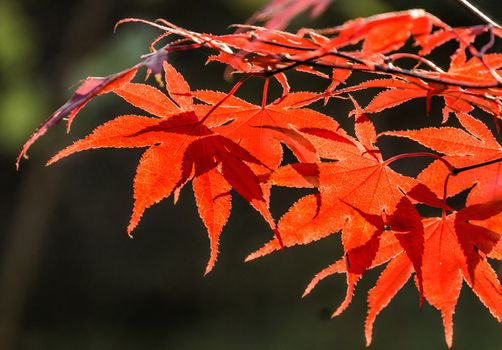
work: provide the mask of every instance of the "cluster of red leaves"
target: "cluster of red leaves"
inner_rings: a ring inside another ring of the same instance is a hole
[[[191,181],[199,213],[209,233],[211,253],[206,273],[212,269],[217,259],[219,236],[230,215],[232,190],[252,205],[263,217],[276,237],[246,259],[251,260],[285,247],[308,244],[333,234],[341,233],[344,255],[317,275],[305,290],[306,295],[323,279],[337,273],[346,274],[347,295],[333,315],[338,315],[349,305],[357,283],[367,269],[387,264],[368,297],[369,309],[365,327],[367,344],[371,342],[373,322],[378,314],[413,275],[420,297],[441,311],[448,346],[452,345],[452,318],[463,281],[467,283],[497,320],[502,323],[502,288],[488,258],[502,260],[502,146],[488,126],[473,116],[475,109],[491,115],[496,127],[502,115],[502,54],[488,52],[502,35],[502,31],[488,26],[453,28],[421,9],[352,20],[340,26],[319,31],[303,29],[295,34],[251,26],[241,26],[236,33],[225,35],[200,34],[180,28],[166,21],[151,24],[164,31],[151,46],[171,36],[179,37],[147,56],[136,66],[105,78],[88,78],[68,102],[47,120],[26,144],[21,154],[50,127],[63,118],[68,117],[68,127],[81,108],[96,95],[113,92],[148,115],[122,115],[96,128],[93,133],[61,151],[50,160],[49,164],[76,152],[97,148],[145,148],[134,181],[134,205],[128,231],[132,232],[147,208],[171,195],[177,200],[181,189]],[[185,80],[166,59],[169,53],[203,46],[217,51],[209,60],[222,62],[244,76],[229,93],[191,89]],[[374,114],[416,98],[425,98],[428,111],[433,96],[444,99],[443,122],[454,116],[460,127],[442,126],[416,130],[375,132]],[[349,135],[333,118],[307,107],[315,101],[345,96],[351,98],[355,107],[352,113],[355,135]],[[299,199],[276,223],[269,210],[271,186],[310,188],[315,192]],[[391,136],[412,139],[432,152],[406,153],[384,160],[377,145],[379,138]],[[290,92],[285,72],[293,70],[328,78],[326,90],[319,92]],[[264,78],[262,105],[254,105],[235,96],[236,90],[250,77]],[[433,157],[433,162],[415,177],[399,174],[389,166],[400,158]],[[458,48],[452,56],[449,69],[444,71],[427,58],[431,51],[449,41],[455,41]],[[160,75],[163,70],[168,95],[149,85],[131,82],[139,67],[145,67],[161,81]],[[348,93],[373,88],[382,90],[363,109]],[[346,85],[351,74],[357,71],[385,76],[353,85]],[[457,211],[448,206],[447,199],[465,190],[469,191],[464,208]],[[283,87],[282,97],[267,103],[269,81],[273,76]],[[443,212],[440,217],[423,217],[418,209],[417,204],[438,208]],[[298,163],[282,164],[282,144],[292,151]],[[413,69],[401,68],[396,62],[402,59],[413,59],[417,64]],[[417,48],[417,53],[397,52],[411,40]],[[479,51],[474,45],[479,36],[489,40]],[[316,6],[325,6],[326,1],[315,1]]]

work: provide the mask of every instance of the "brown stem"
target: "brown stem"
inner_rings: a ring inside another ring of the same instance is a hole
[[[268,89],[269,83],[269,78],[266,78],[264,84],[262,99],[261,107],[263,110],[266,106],[267,102]]]
[[[451,173],[455,169],[452,164],[445,159],[441,156],[434,153],[426,152],[415,152],[413,153],[406,153],[397,155],[390,158],[385,161],[384,164],[387,165],[395,161],[406,158],[419,157],[428,157],[433,158],[442,162],[448,169]]]
[[[472,43],[468,42],[461,36],[457,32],[453,31],[453,33],[457,36],[457,40],[465,45],[471,54],[478,59],[489,72],[492,76],[498,83],[500,85],[502,85],[502,79],[495,69],[489,66],[484,59],[484,55],[495,43],[495,37],[491,26],[489,24],[488,28],[490,33],[490,38],[487,44],[482,47],[481,51],[478,51],[476,47]]]
[[[500,162],[502,162],[502,157],[500,158],[494,159],[489,161],[483,162],[476,164],[468,166],[458,168],[454,168],[451,170],[451,174],[453,175],[457,175],[462,172],[478,168],[486,166]]]
[[[442,200],[443,202],[442,213],[443,219],[446,215],[446,211],[447,205],[446,206],[447,193],[447,189],[449,180],[452,175],[451,171],[446,177],[445,180],[443,190],[443,196]]]
[[[344,52],[335,51],[324,52],[317,56],[313,56],[305,60],[294,59],[294,57],[289,57],[282,55],[276,57],[282,62],[287,63],[291,63],[291,65],[260,73],[263,75],[269,76],[292,69],[301,65],[306,65],[318,67],[343,69],[373,73],[378,72],[418,78],[428,82],[432,82],[452,86],[456,86],[464,88],[477,89],[498,88],[502,87],[502,81],[486,84],[482,84],[448,79],[444,78],[432,77],[416,71],[387,65],[375,64],[368,65],[368,62],[364,60]],[[316,62],[316,60],[329,55],[347,59],[362,66],[351,64],[335,64]],[[263,43],[296,50],[305,51],[313,51],[309,48],[304,48],[262,40]]]
[[[397,67],[391,67],[377,64],[372,67],[366,66],[367,68],[360,67],[353,65],[345,65],[323,64],[315,62],[311,63],[306,62],[305,64],[320,67],[337,68],[372,73],[379,73],[377,72],[392,74],[400,76],[405,76],[417,78],[427,82],[432,82],[450,86],[455,86],[464,88],[475,89],[502,88],[502,82],[498,82],[487,84],[480,84],[442,78],[433,77],[419,73],[418,72]]]
[[[202,124],[211,114],[229,98],[235,94],[235,93],[242,84],[252,76],[250,75],[246,75],[240,80],[236,83],[227,95],[215,104],[212,107],[204,116],[204,117],[198,122]]]

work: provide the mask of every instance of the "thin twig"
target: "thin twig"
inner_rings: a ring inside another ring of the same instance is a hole
[[[292,63],[290,65],[261,73],[266,76],[270,76],[277,73],[287,71],[302,65],[317,67],[334,68],[351,70],[355,71],[372,72],[379,72],[391,74],[396,74],[418,78],[427,81],[452,86],[474,89],[502,88],[502,81],[497,81],[493,83],[486,84],[480,83],[465,82],[457,80],[453,80],[443,77],[435,77],[418,72],[414,70],[410,70],[394,66],[372,63],[370,67],[367,61],[344,52],[332,50],[328,52],[322,52],[317,56],[312,56],[305,60],[300,60],[293,57],[282,55],[275,55],[282,63]],[[329,55],[343,58],[361,65],[360,67],[353,64],[335,64],[318,62],[314,61]],[[275,46],[304,51],[313,51],[309,48],[303,48],[291,45],[273,42],[265,40],[261,40],[261,42]]]
[[[455,86],[464,88],[475,89],[502,88],[502,83],[496,82],[486,84],[447,79],[443,77],[435,77],[423,74],[416,71],[400,68],[395,66],[391,67],[387,65],[376,64],[371,67],[361,64],[361,66],[351,65],[323,63],[317,62],[311,62],[312,58],[307,61],[303,61],[290,59],[284,59],[284,62],[295,62],[290,66],[284,67],[276,70],[264,72],[268,76],[275,74],[277,72],[282,72],[291,69],[300,65],[305,65],[315,67],[334,68],[373,73],[385,73],[418,78],[424,81],[437,83],[450,86]]]
[[[465,0],[456,0],[456,2],[457,2],[480,19],[486,23],[491,25],[497,28],[501,28],[501,26],[472,4],[469,1]]]
[[[393,62],[399,59],[407,58],[412,59],[413,59],[419,62],[417,66],[421,63],[425,64],[426,65],[435,71],[439,73],[446,73],[441,68],[431,61],[425,58],[415,54],[409,53],[395,53],[385,57],[389,59]]]

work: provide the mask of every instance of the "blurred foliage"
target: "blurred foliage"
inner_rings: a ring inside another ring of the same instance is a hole
[[[369,16],[380,13],[388,12],[393,10],[393,7],[389,5],[386,1],[378,0],[369,0],[365,1],[339,1],[336,9],[332,7],[332,12],[337,12],[346,18],[364,17]]]
[[[34,65],[38,53],[38,49],[31,30],[28,19],[24,15],[16,2],[4,2],[0,3],[0,54],[0,150],[11,155],[15,154],[26,137],[36,126],[41,118],[47,113],[45,91],[41,83],[34,74]]]

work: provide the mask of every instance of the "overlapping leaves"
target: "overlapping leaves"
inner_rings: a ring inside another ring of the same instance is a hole
[[[152,45],[172,36],[179,38],[143,58],[136,66],[104,78],[88,78],[66,104],[56,111],[25,144],[20,156],[53,125],[67,116],[68,129],[79,110],[97,95],[113,92],[148,115],[121,115],[96,128],[93,133],[61,151],[48,162],[53,163],[73,153],[95,148],[145,148],[134,177],[134,206],[128,229],[129,234],[136,227],[146,209],[172,195],[177,202],[182,187],[191,182],[199,214],[208,231],[211,253],[206,272],[213,268],[217,258],[219,236],[230,215],[232,193],[237,193],[253,206],[269,225],[276,237],[246,259],[251,260],[285,247],[308,244],[334,234],[341,234],[344,254],[315,276],[304,292],[306,296],[322,280],[334,274],[345,274],[348,292],[334,315],[340,314],[350,303],[357,283],[367,270],[387,264],[368,297],[369,309],[365,327],[366,342],[370,345],[375,318],[414,274],[421,302],[426,300],[441,312],[447,345],[451,347],[453,336],[453,315],[463,281],[470,287],[493,315],[502,323],[502,287],[488,259],[502,259],[502,148],[499,135],[472,115],[480,111],[492,117],[495,131],[502,114],[501,53],[489,53],[502,33],[489,26],[453,28],[422,10],[411,10],[349,21],[343,25],[319,31],[303,29],[296,34],[246,25],[229,35],[202,34],[183,29],[165,21],[158,23],[129,19],[122,22],[146,22],[165,31]],[[191,89],[180,73],[166,61],[168,53],[204,47],[217,51],[209,60],[224,63],[235,73],[245,75],[229,93]],[[414,130],[376,132],[374,123],[379,112],[417,98],[424,98],[428,113],[433,96],[444,100],[443,123],[455,118],[459,126],[430,127]],[[364,109],[354,101],[353,136],[342,128],[334,119],[311,108],[312,102],[339,97],[353,98],[348,93],[375,88],[382,89]],[[296,13],[310,7],[319,12],[329,1],[275,1],[253,18],[280,29]],[[298,199],[276,224],[269,211],[271,186],[311,188],[313,193]],[[404,153],[385,159],[378,148],[378,138],[389,136],[411,139],[434,152]],[[291,92],[285,73],[293,69],[329,79],[323,92]],[[255,76],[263,78],[264,86],[261,106],[252,104],[235,96],[236,90],[248,79]],[[406,176],[394,170],[393,163],[401,158],[430,156],[435,160],[416,176]],[[452,39],[458,44],[447,71],[443,70],[426,57],[435,49]],[[140,67],[144,67],[159,80],[163,68],[167,94],[149,85],[131,82]],[[354,71],[386,76],[346,87]],[[468,190],[466,205],[456,210],[450,208],[447,199]],[[273,76],[283,88],[281,96],[269,103],[268,86]],[[440,208],[440,217],[424,217],[419,207]],[[283,145],[293,153],[297,162],[283,164]],[[417,65],[410,70],[396,64],[402,59],[412,59]],[[411,40],[418,48],[416,53],[398,52]],[[478,50],[473,43],[485,34],[490,41]],[[277,18],[277,8],[284,8],[287,14]]]

